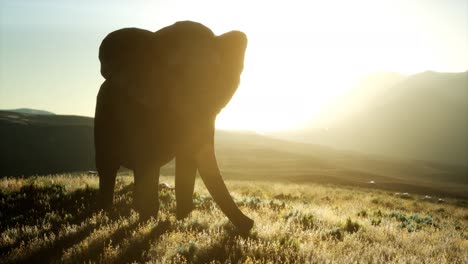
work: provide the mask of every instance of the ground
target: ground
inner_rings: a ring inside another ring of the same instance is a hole
[[[255,220],[255,227],[248,236],[239,236],[227,219],[216,206],[202,183],[198,178],[194,199],[197,209],[186,219],[180,222],[175,219],[175,203],[173,190],[161,190],[160,197],[162,206],[157,220],[139,221],[138,216],[131,208],[133,177],[129,175],[119,175],[117,182],[114,207],[108,214],[95,209],[98,179],[95,175],[70,175],[41,176],[30,178],[4,178],[0,180],[0,262],[11,263],[57,262],[64,263],[126,263],[130,262],[177,263],[185,262],[192,263],[351,263],[355,262],[376,263],[402,262],[421,263],[468,263],[468,202],[464,200],[413,195],[397,195],[393,192],[354,187],[317,184],[296,184],[281,182],[249,181],[227,181],[228,188],[243,211]],[[173,177],[163,176],[159,180],[173,186]]]

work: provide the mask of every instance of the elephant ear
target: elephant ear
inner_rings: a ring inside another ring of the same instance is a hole
[[[248,40],[246,34],[240,31],[231,31],[216,37],[216,42],[217,48],[220,58],[220,63],[218,71],[219,76],[219,87],[216,88],[216,93],[215,106],[218,112],[228,104],[237,89],[240,82],[240,77],[244,67],[244,58]]]

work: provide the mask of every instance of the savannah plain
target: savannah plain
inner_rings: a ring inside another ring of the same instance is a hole
[[[129,263],[134,262],[165,263],[387,263],[466,263],[468,259],[468,202],[464,199],[428,197],[421,195],[399,195],[389,191],[360,187],[346,187],[329,184],[309,183],[305,184],[259,181],[228,180],[227,185],[240,208],[255,220],[255,227],[248,236],[240,236],[215,204],[198,177],[194,197],[195,209],[187,219],[180,221],[175,220],[175,198],[173,190],[162,188],[160,192],[161,207],[158,218],[140,222],[137,213],[131,209],[133,177],[129,172],[121,172],[117,179],[115,206],[110,212],[105,213],[94,209],[98,185],[98,178],[87,174],[38,176],[30,178],[3,178],[0,182],[0,196],[1,224],[0,251],[3,263]],[[159,180],[173,187],[173,176],[162,176]]]

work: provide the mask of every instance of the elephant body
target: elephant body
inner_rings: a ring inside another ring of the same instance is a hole
[[[175,158],[176,162],[176,186],[177,218],[185,218],[193,208],[192,199],[195,177],[197,169],[206,186],[221,209],[240,230],[249,231],[253,225],[253,221],[242,213],[237,207],[229,194],[220,174],[214,153],[214,139],[216,115],[228,103],[238,86],[243,66],[243,61],[247,40],[243,32],[233,31],[220,36],[215,36],[210,29],[201,24],[189,21],[179,22],[155,32],[134,28],[121,29],[111,33],[103,40],[100,49],[101,73],[106,80],[102,84],[97,97],[95,117],[95,138],[96,164],[99,175],[100,200],[104,209],[112,205],[116,173],[120,166],[124,166],[134,171],[134,205],[142,217],[148,217],[158,211],[158,180],[160,167]]]

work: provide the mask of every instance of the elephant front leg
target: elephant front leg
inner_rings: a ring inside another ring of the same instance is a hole
[[[197,167],[196,160],[192,157],[188,155],[181,154],[176,156],[175,184],[176,204],[176,215],[178,220],[182,219],[186,217],[190,214],[193,209],[193,196]]]
[[[104,168],[98,167],[99,183],[99,192],[97,204],[98,208],[106,210],[112,207],[113,202],[114,190],[115,185],[118,166],[112,168]]]
[[[134,207],[140,215],[140,220],[145,220],[152,216],[157,217],[159,209],[159,191],[158,187],[159,179],[159,168],[150,167],[146,166],[138,166],[134,171],[134,188],[133,203]]]

